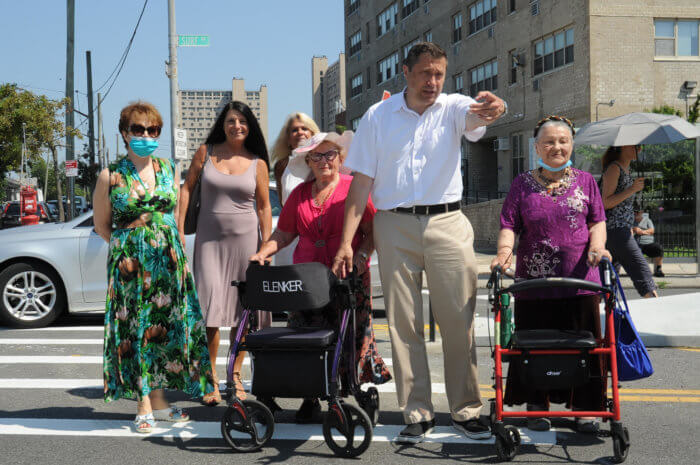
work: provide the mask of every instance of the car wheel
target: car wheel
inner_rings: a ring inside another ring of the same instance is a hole
[[[45,265],[39,264],[17,263],[7,267],[0,275],[0,321],[9,326],[25,328],[43,327],[52,323],[66,308],[66,299],[60,279],[54,271]]]

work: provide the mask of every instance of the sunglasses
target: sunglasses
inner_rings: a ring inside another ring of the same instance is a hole
[[[142,125],[138,124],[133,124],[129,126],[129,132],[135,136],[140,137],[147,133],[152,137],[160,137],[162,127],[155,125],[147,128]]]
[[[339,154],[339,150],[334,149],[324,153],[310,153],[309,156],[310,159],[315,162],[320,162],[324,157],[327,162],[332,162]]]

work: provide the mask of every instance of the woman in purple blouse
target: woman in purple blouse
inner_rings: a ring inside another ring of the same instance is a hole
[[[519,238],[517,253],[516,280],[556,277],[570,277],[601,283],[597,267],[602,257],[611,257],[605,248],[606,232],[604,208],[596,182],[590,174],[571,167],[574,129],[572,123],[564,117],[549,116],[536,124],[534,134],[539,168],[521,174],[514,180],[502,209],[497,254],[490,267],[500,265],[505,269],[510,268],[516,234]],[[520,292],[515,297],[514,316],[516,329],[543,329],[588,330],[600,339],[599,296],[589,291],[561,288]],[[509,405],[527,403],[528,410],[548,410],[550,402],[565,403],[575,410],[604,410],[605,379],[601,377],[593,377],[589,383],[579,388],[562,391],[535,391],[520,382],[516,366],[509,366],[504,402]],[[576,419],[579,431],[594,432],[599,428],[596,419]],[[547,430],[552,425],[548,418],[528,419],[528,429]],[[601,357],[591,358],[591,372],[603,374]]]

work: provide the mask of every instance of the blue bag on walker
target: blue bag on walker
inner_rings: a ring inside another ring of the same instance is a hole
[[[613,314],[615,329],[618,378],[621,381],[628,381],[640,379],[651,376],[654,372],[649,355],[631,318],[625,296],[617,272],[613,269],[616,281],[615,286],[615,292],[618,296]]]

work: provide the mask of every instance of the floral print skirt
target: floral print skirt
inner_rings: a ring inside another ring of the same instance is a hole
[[[153,390],[166,388],[181,390],[195,398],[213,391],[212,369],[207,346],[205,329],[193,279],[187,264],[187,260],[178,237],[176,228],[163,224],[152,224],[148,226],[115,230],[111,236],[108,261],[108,290],[105,317],[104,352],[103,374],[104,378],[104,400],[109,401],[124,397],[141,400]]]
[[[355,320],[355,360],[357,368],[358,384],[368,383],[381,384],[391,381],[392,377],[377,348],[372,325],[371,282],[369,270],[362,275],[362,287],[356,291],[357,310]],[[339,331],[342,309],[337,309],[332,306],[321,312],[302,311],[298,312],[290,312],[288,320],[288,327],[315,327],[332,328]],[[348,366],[347,355],[350,351],[345,347],[339,368],[341,383],[345,391],[349,385],[347,381]]]

